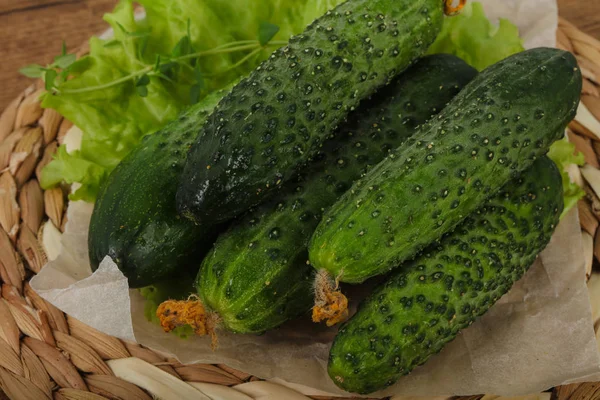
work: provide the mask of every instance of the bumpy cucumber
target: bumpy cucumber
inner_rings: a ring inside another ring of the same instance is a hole
[[[307,263],[307,243],[321,217],[323,209],[334,203],[345,190],[366,171],[368,165],[375,165],[387,155],[389,150],[398,146],[414,132],[414,128],[441,110],[475,75],[477,71],[453,55],[435,55],[422,59],[371,98],[366,99],[337,134],[337,140],[325,143],[319,162],[313,164],[304,181],[287,184],[281,196],[276,200],[265,203],[247,215],[220,237],[202,265],[197,282],[197,289],[206,307],[219,314],[223,326],[229,330],[242,333],[257,333],[276,327],[288,319],[310,309],[313,299],[311,288],[313,269]]]
[[[186,153],[196,137],[195,128],[204,121],[226,91],[219,91],[184,112],[179,118],[160,131],[143,139],[142,143],[123,160],[113,171],[102,189],[94,208],[88,236],[90,262],[94,271],[106,255],[110,256],[128,279],[130,287],[140,287],[149,285],[182,269],[197,268],[197,263],[210,248],[216,236],[215,228],[209,229],[195,225],[190,221],[179,216],[175,206],[175,196]]]
[[[369,393],[388,386],[439,351],[463,329],[484,313],[521,278],[548,243],[563,209],[561,176],[553,162],[543,156],[517,180],[504,187],[502,191],[462,223],[457,230],[429,248],[412,262],[404,265],[366,299],[355,316],[342,327],[331,348],[328,371],[331,377],[338,386],[350,392]]]
[[[315,268],[325,270],[343,282],[356,283],[386,272],[412,257],[430,243],[452,229],[504,185],[509,179],[530,166],[534,160],[547,152],[551,143],[563,136],[561,130],[575,116],[582,84],[581,73],[573,54],[555,49],[539,48],[512,56],[483,71],[434,119],[430,121],[397,152],[375,167],[349,191],[327,212],[312,238],[309,249],[311,262]]]
[[[301,34],[291,38],[289,44],[275,52],[221,101],[202,129],[202,133],[190,151],[177,195],[178,209],[183,215],[200,223],[226,220],[239,215],[263,201],[284,182],[289,180],[312,159],[322,144],[361,101],[405,69],[426,51],[441,29],[444,3],[440,0],[349,0],[315,21]]]

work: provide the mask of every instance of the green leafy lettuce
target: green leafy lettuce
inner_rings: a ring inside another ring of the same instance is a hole
[[[82,156],[82,152],[78,150],[68,153],[65,145],[59,147],[52,161],[43,169],[42,178],[42,185],[46,188],[57,185],[64,181],[69,184],[83,182],[80,188],[70,198],[74,200],[78,200],[93,201],[98,193],[100,184],[108,175],[107,169],[100,165],[89,160]]]
[[[561,173],[563,185],[564,209],[562,216],[566,215],[567,212],[576,205],[579,200],[586,194],[581,187],[571,181],[568,172],[568,166],[575,164],[581,166],[585,165],[585,161],[583,153],[576,151],[574,144],[571,143],[565,138],[554,143],[551,147],[548,156],[558,167]]]
[[[456,55],[480,71],[497,62],[509,56],[525,50],[517,27],[508,20],[501,18],[498,25],[492,24],[486,16],[481,3],[477,2],[469,2],[459,15],[445,18],[442,30],[438,37],[429,50],[430,53],[447,53]]]
[[[292,34],[301,32],[308,23],[342,1],[340,0],[265,0],[249,2],[245,0],[141,0],[136,2],[143,6],[146,16],[138,22],[134,17],[133,0],[121,0],[113,12],[103,17],[114,30],[114,37],[106,40],[95,37],[90,39],[90,54],[75,62],[70,55],[62,55],[69,63],[54,63],[53,67],[69,67],[63,71],[32,66],[23,69],[23,73],[39,76],[45,73],[47,92],[43,97],[43,106],[55,109],[83,131],[81,150],[69,154],[63,147],[42,174],[42,187],[48,188],[62,181],[69,183],[78,182],[82,186],[71,196],[72,200],[94,201],[100,186],[109,173],[140,141],[143,136],[154,132],[176,117],[182,109],[252,70],[278,46],[285,42]]]

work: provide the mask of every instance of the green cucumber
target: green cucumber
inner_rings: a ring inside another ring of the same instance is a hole
[[[436,55],[423,58],[370,99],[365,100],[336,135],[339,140],[327,142],[322,150],[321,161],[312,165],[305,181],[290,182],[279,199],[262,204],[221,236],[203,263],[197,281],[198,292],[205,306],[218,314],[223,327],[231,331],[242,333],[258,333],[275,327],[287,320],[309,310],[313,301],[312,283],[313,269],[308,263],[307,244],[320,219],[323,209],[334,203],[345,190],[366,171],[368,165],[374,165],[383,159],[390,149],[397,147],[413,133],[415,127],[437,113],[477,74],[476,70],[454,56]]]
[[[175,121],[156,133],[145,137],[140,145],[125,158],[112,172],[101,190],[92,215],[88,236],[89,256],[92,269],[96,270],[106,255],[110,256],[127,278],[130,286],[135,288],[150,285],[185,268],[197,268],[197,264],[210,248],[216,237],[216,229],[207,229],[179,216],[175,206],[175,196],[186,153],[197,135],[193,129],[203,123],[211,111],[226,91],[219,91],[187,110]]]
[[[188,156],[177,195],[177,206],[181,214],[200,223],[225,221],[242,214],[265,199],[309,164],[324,142],[363,98],[368,97],[424,54],[441,29],[444,5],[441,0],[349,0],[316,20],[301,34],[291,38],[288,45],[276,51],[252,73],[223,98],[209,118]]]
[[[312,238],[309,248],[310,260],[316,269],[323,269],[342,282],[357,283],[388,271],[414,256],[426,246],[456,226],[513,177],[531,165],[535,159],[547,153],[551,143],[563,136],[562,130],[575,115],[582,85],[581,73],[572,54],[557,49],[539,48],[514,55],[485,70],[476,78],[433,120],[429,122],[401,148],[373,169],[328,210]]]
[[[421,255],[395,272],[362,303],[358,311],[340,330],[331,348],[328,369],[329,375],[338,386],[350,392],[370,393],[390,385],[438,352],[463,329],[471,325],[476,318],[484,313],[520,279],[548,243],[563,209],[562,186],[561,176],[556,166],[547,157],[541,157],[517,180],[504,187],[501,192],[463,222],[457,230],[430,247]]]

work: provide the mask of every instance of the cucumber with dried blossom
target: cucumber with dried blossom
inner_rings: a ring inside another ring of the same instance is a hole
[[[512,178],[531,165],[535,159],[547,153],[551,144],[563,136],[561,131],[576,114],[582,83],[581,72],[573,55],[559,49],[539,48],[514,55],[486,69],[466,87],[436,118],[425,124],[415,136],[356,183],[326,214],[312,237],[309,249],[311,263],[318,269],[323,269],[343,282],[356,283],[387,272],[416,255],[432,242],[455,227]]]
[[[395,272],[361,304],[358,311],[340,330],[331,348],[328,369],[329,375],[337,385],[347,391],[365,394],[387,387],[438,352],[460,332],[482,315],[522,277],[549,242],[563,209],[562,178],[555,164],[545,156],[538,160],[516,180],[512,181],[461,224],[456,230],[428,248],[424,253]]]
[[[194,128],[203,123],[220,98],[227,93],[226,89],[214,93],[182,113],[179,118],[156,133],[145,137],[142,141],[112,172],[102,188],[94,208],[89,229],[89,257],[92,269],[96,270],[106,255],[110,256],[127,278],[130,286],[135,288],[147,286],[187,268],[196,270],[198,262],[210,248],[216,236],[216,227],[198,226],[178,215],[175,206],[175,197],[179,176],[183,167],[186,152],[196,136]]]
[[[276,51],[222,100],[208,119],[188,156],[177,195],[177,205],[181,214],[201,224],[228,220],[245,212],[250,208],[264,201],[286,182],[311,163],[321,146],[361,100],[371,95],[422,56],[441,30],[444,8],[443,0],[348,0],[316,20],[301,34],[291,38],[288,45]]]
[[[299,181],[286,184],[283,195],[258,207],[232,226],[225,234],[221,235],[213,248],[203,262],[197,281],[198,293],[208,311],[217,314],[223,329],[242,333],[259,333],[278,326],[285,321],[309,310],[313,302],[312,283],[314,276],[312,267],[306,263],[308,241],[319,221],[323,210],[335,202],[343,192],[371,166],[382,160],[390,149],[397,147],[413,133],[416,125],[423,123],[438,112],[477,74],[476,70],[455,56],[441,54],[423,58],[371,98],[365,100],[336,135],[336,141],[328,141],[321,150],[321,157]]]

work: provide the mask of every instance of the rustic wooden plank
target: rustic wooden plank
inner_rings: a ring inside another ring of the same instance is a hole
[[[574,24],[580,29],[589,34],[599,39],[600,39],[600,0],[558,0],[559,10],[560,15]]]
[[[30,11],[34,9],[41,9],[56,6],[57,4],[70,3],[75,3],[82,2],[79,0],[3,0],[0,4],[0,15],[4,15]]]
[[[111,10],[118,0],[1,0],[0,5],[0,53],[3,57],[0,66],[0,110],[4,109],[14,97],[31,83],[30,79],[20,76],[18,69],[25,65],[32,63],[46,63],[51,61],[54,56],[60,53],[62,41],[65,38],[68,48],[76,48],[88,39],[92,35],[102,31],[106,28],[106,24],[102,19],[103,14]]]

